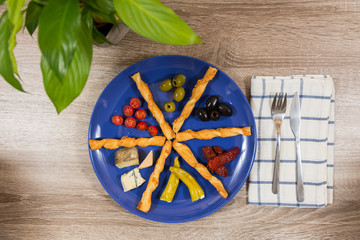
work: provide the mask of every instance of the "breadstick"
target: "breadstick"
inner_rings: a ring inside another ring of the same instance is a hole
[[[222,138],[226,137],[230,137],[240,135],[250,136],[251,134],[251,128],[249,127],[240,128],[234,127],[228,127],[230,128],[209,129],[198,131],[187,130],[183,132],[180,132],[176,134],[176,140],[180,142],[182,141],[186,141],[194,138],[199,139],[211,139],[217,137],[222,137]]]
[[[223,198],[226,198],[228,195],[221,181],[212,175],[211,174],[205,166],[197,161],[195,157],[191,151],[189,147],[188,147],[184,144],[180,143],[175,140],[173,143],[173,147],[188,164],[194,168],[206,179],[215,187]]]
[[[166,141],[165,145],[163,147],[160,155],[157,161],[153,172],[151,173],[146,189],[142,195],[142,197],[139,203],[138,204],[137,209],[144,212],[148,212],[151,206],[151,197],[153,192],[157,187],[159,183],[159,176],[162,171],[163,171],[166,158],[167,158],[171,151],[172,147],[172,142],[170,141]]]
[[[140,73],[137,73],[130,77],[132,77],[132,78],[135,82],[141,94],[145,100],[148,104],[148,108],[159,124],[162,131],[165,136],[168,140],[175,138],[175,134],[170,126],[165,120],[163,115],[161,111],[154,101],[153,98],[152,94],[148,86],[141,78]]]
[[[89,145],[91,149],[91,150],[95,150],[99,149],[103,147],[107,149],[115,149],[119,147],[135,147],[133,146],[145,147],[150,145],[157,146],[163,146],[166,140],[166,138],[161,136],[155,136],[151,138],[132,138],[124,136],[120,139],[112,139],[108,138],[99,140],[89,139]]]
[[[176,134],[179,131],[185,120],[186,119],[188,118],[192,111],[196,103],[200,98],[205,90],[206,86],[207,86],[208,82],[212,80],[216,74],[218,70],[214,68],[210,67],[209,67],[204,77],[198,81],[194,88],[193,89],[192,94],[189,100],[184,107],[181,114],[178,118],[174,120],[173,125],[173,130]]]

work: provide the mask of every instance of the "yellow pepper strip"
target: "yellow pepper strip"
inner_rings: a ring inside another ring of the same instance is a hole
[[[198,183],[193,176],[186,172],[185,170],[181,169],[183,171],[188,174],[189,174],[188,177],[195,187],[196,190],[198,194],[199,199],[203,199],[205,196],[204,192],[200,185]]]
[[[183,175],[179,174],[179,175],[174,172],[179,169],[181,168],[179,168],[173,169],[176,167],[170,167],[169,170],[176,175],[179,179],[183,181],[188,188],[191,198],[193,202],[199,199],[198,192],[195,188],[195,187],[190,179],[183,176]],[[180,175],[181,175],[182,178],[180,178]]]
[[[174,167],[179,167],[180,169],[180,165],[178,157],[178,155],[174,160]]]
[[[160,200],[168,202],[172,202],[173,198],[175,194],[179,183],[179,178],[174,174],[176,173],[171,173],[167,184],[165,189],[162,194],[160,198]],[[180,167],[180,164],[177,156],[174,160],[174,167]]]
[[[185,183],[185,184],[188,188],[193,202],[198,200],[204,198],[205,195],[202,189],[198,183],[196,181],[189,173],[184,170],[180,168],[174,167],[170,167],[169,170],[173,173],[175,173],[178,178]]]

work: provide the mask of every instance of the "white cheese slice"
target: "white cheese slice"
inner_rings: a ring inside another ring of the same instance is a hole
[[[126,192],[142,185],[145,181],[145,179],[143,179],[138,168],[134,168],[134,169],[126,173],[121,176],[121,182],[125,193]]]
[[[131,147],[133,148],[122,148],[115,152],[115,164],[118,168],[122,168],[130,166],[138,165],[139,164],[139,160],[138,151],[136,147]]]
[[[141,169],[149,167],[153,165],[153,152],[152,149],[143,161],[138,168]]]

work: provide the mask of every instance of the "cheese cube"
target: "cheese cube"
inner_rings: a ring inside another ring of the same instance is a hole
[[[115,164],[118,168],[122,168],[130,166],[138,165],[139,163],[139,158],[138,151],[136,147],[131,147],[133,148],[122,148],[115,152]]]
[[[142,185],[145,181],[145,179],[143,179],[138,168],[134,168],[134,169],[126,173],[121,176],[121,182],[125,193],[126,192]]]
[[[153,152],[152,149],[149,153],[138,168],[141,169],[149,167],[153,165]]]

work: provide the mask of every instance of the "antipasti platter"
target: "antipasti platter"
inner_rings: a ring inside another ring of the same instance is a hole
[[[248,102],[241,90],[224,72],[209,63],[190,57],[175,55],[167,55],[147,59],[130,66],[115,77],[102,92],[95,106],[91,117],[88,134],[90,158],[95,172],[102,186],[117,203],[132,213],[149,220],[174,223],[192,221],[206,216],[225,206],[240,190],[248,177],[254,160],[256,149],[256,130],[254,118]],[[130,161],[130,156],[135,159]]]

